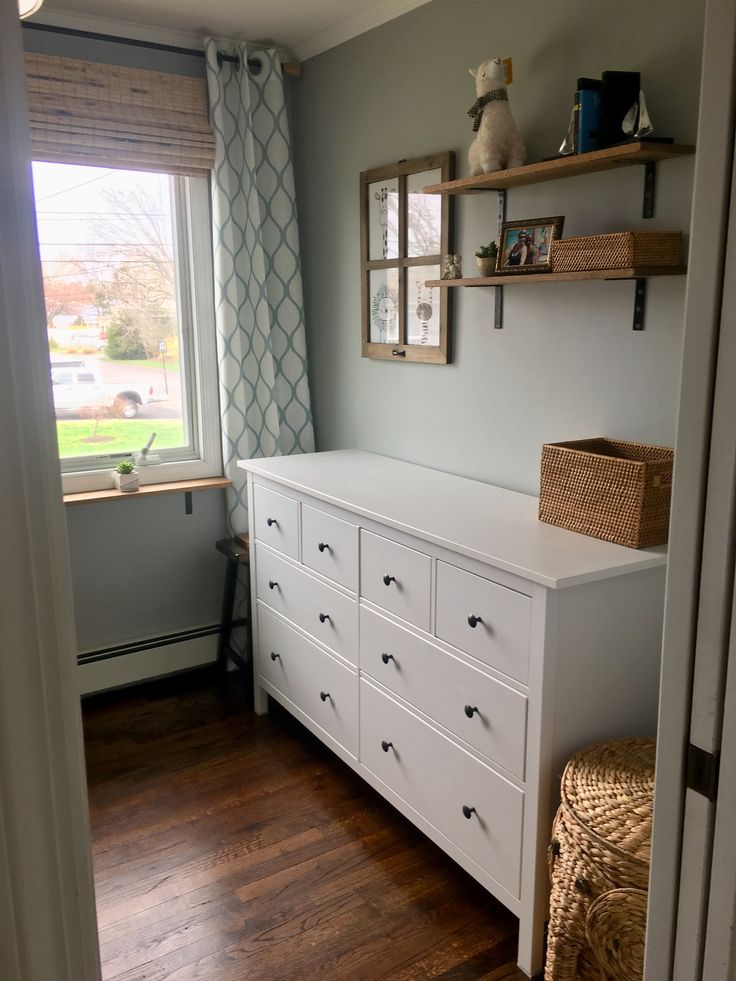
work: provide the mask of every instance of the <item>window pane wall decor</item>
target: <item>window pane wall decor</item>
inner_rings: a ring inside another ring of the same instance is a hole
[[[425,194],[424,187],[453,179],[454,155],[449,151],[368,171],[360,175],[362,310],[362,355],[368,358],[445,364],[449,362],[449,291],[427,286],[427,281],[440,279],[442,258],[451,250],[451,197]]]

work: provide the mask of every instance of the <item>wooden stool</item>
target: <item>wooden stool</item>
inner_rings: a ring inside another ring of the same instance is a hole
[[[216,548],[226,556],[227,564],[223,596],[217,656],[218,666],[225,671],[227,662],[231,661],[245,671],[249,686],[252,685],[251,673],[252,661],[252,635],[250,609],[250,590],[249,541],[248,534],[244,533],[233,538],[224,539],[216,541]],[[248,612],[246,616],[234,618],[234,609],[238,575],[239,566],[246,566],[246,601],[248,605]],[[251,664],[232,648],[230,642],[233,628],[242,626],[247,627],[247,654]]]
[[[653,804],[655,745],[654,739],[631,739],[598,744],[573,756],[562,775],[561,804],[554,821],[548,857],[551,881],[550,913],[545,981],[642,981]]]

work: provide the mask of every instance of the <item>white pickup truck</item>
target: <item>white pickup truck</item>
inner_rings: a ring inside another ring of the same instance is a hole
[[[95,410],[102,405],[114,415],[126,419],[136,418],[141,405],[166,400],[168,396],[155,390],[151,384],[130,382],[109,384],[103,382],[96,360],[74,359],[61,360],[51,358],[51,377],[54,402],[56,412],[77,412],[83,409]]]

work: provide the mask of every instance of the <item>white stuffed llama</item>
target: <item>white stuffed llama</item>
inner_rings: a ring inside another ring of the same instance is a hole
[[[494,58],[481,64],[477,70],[470,70],[470,74],[475,77],[476,93],[478,97],[468,113],[474,120],[474,130],[477,134],[469,149],[468,156],[471,176],[519,166],[526,162],[526,150],[510,111],[506,86],[506,66],[500,58]]]

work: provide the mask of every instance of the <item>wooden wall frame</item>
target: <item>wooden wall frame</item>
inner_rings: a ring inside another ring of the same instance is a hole
[[[431,177],[441,175],[442,182],[453,179],[454,155],[451,150],[361,172],[360,179],[362,356],[374,359],[445,364],[450,362],[450,291],[426,286],[426,282],[440,278],[444,256],[452,251],[452,197],[444,194],[436,204],[432,195],[423,194],[424,186],[437,182]]]

